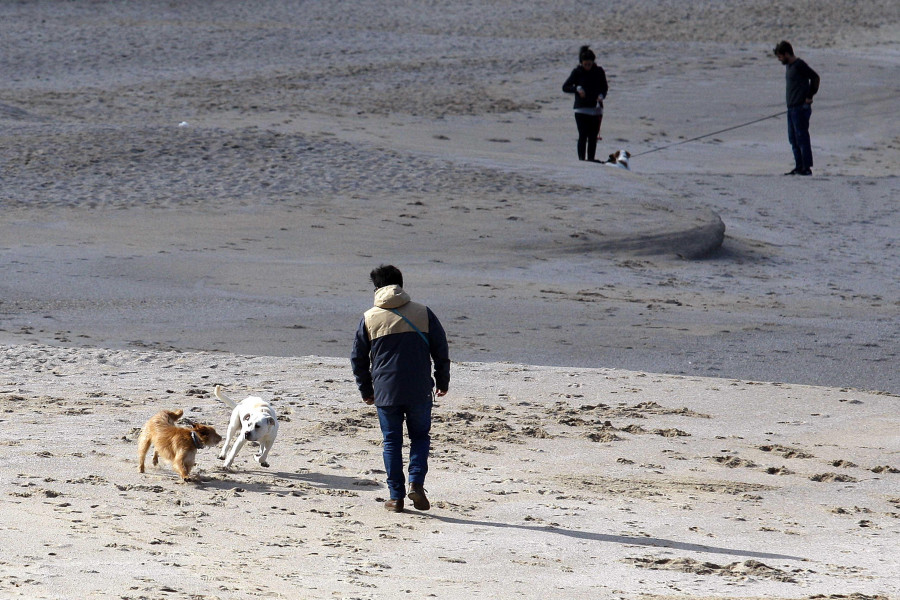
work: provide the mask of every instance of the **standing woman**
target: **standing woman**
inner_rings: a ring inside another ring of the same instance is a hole
[[[595,63],[596,58],[594,52],[586,45],[581,47],[579,54],[579,65],[572,72],[562,87],[563,92],[575,94],[574,108],[575,118],[578,130],[578,142],[577,149],[579,160],[585,160],[597,162],[595,158],[597,144],[603,112],[603,101],[608,91],[608,85],[604,69]]]

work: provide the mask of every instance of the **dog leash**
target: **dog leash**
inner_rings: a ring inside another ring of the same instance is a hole
[[[787,110],[781,112],[751,121],[734,126],[714,132],[706,134],[693,138],[646,151],[631,156],[635,157],[645,155],[654,152],[659,151],[684,144],[729,131],[770,119],[778,117],[787,113]]]
[[[430,347],[430,344],[428,339],[422,331],[405,316],[395,309],[386,309],[399,316],[416,331],[423,340],[425,341],[426,345]]]

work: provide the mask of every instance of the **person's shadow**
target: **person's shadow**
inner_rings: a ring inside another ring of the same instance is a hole
[[[786,560],[806,560],[801,557],[795,556],[718,547],[680,542],[666,539],[605,534],[565,529],[554,526],[541,526],[519,525],[465,519],[430,513],[416,513],[423,516],[451,524],[500,528],[511,528],[532,531],[550,533],[583,540],[628,545],[636,545],[717,554],[727,554],[757,559]]]
[[[420,516],[437,520],[450,524],[499,528],[508,528],[548,533],[589,541],[674,549],[687,551],[738,556],[757,559],[786,560],[805,560],[803,557],[694,544],[658,538],[604,534],[566,529],[555,526],[519,525],[452,517],[431,512],[416,512]],[[276,478],[307,482],[317,487],[351,490],[358,490],[362,487],[381,487],[380,482],[371,479],[331,475],[314,472],[297,473],[273,472]],[[242,488],[254,492],[272,491],[274,486],[264,481],[238,482],[225,479],[205,482],[205,486],[223,489]]]

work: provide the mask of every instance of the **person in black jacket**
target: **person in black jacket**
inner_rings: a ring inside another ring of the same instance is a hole
[[[365,403],[376,407],[383,436],[383,454],[390,497],[384,507],[393,512],[403,512],[405,481],[402,456],[404,420],[410,441],[409,462],[409,498],[417,510],[427,510],[431,507],[425,494],[424,483],[428,468],[433,388],[438,397],[444,396],[449,388],[450,374],[449,350],[445,332],[439,320],[427,306],[413,302],[403,288],[402,272],[392,265],[381,265],[369,274],[375,289],[375,305],[364,314],[357,331],[351,355],[351,363],[358,388]],[[431,372],[432,360],[434,365],[433,380]]]
[[[786,68],[786,96],[788,135],[795,159],[795,168],[785,175],[812,176],[813,159],[809,129],[813,98],[820,86],[820,76],[804,61],[796,57],[791,44],[786,41],[780,41],[772,51],[778,59]]]
[[[608,91],[608,85],[604,69],[596,64],[596,56],[589,46],[581,46],[579,54],[580,65],[575,68],[562,86],[563,92],[575,94],[574,109],[578,133],[577,151],[579,160],[585,160],[597,162],[595,158],[603,112],[603,101]]]

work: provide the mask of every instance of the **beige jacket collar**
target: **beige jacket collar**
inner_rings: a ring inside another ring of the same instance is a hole
[[[403,290],[399,285],[390,285],[377,289],[375,292],[374,305],[379,308],[388,309],[397,308],[406,304],[411,301],[409,294]]]

